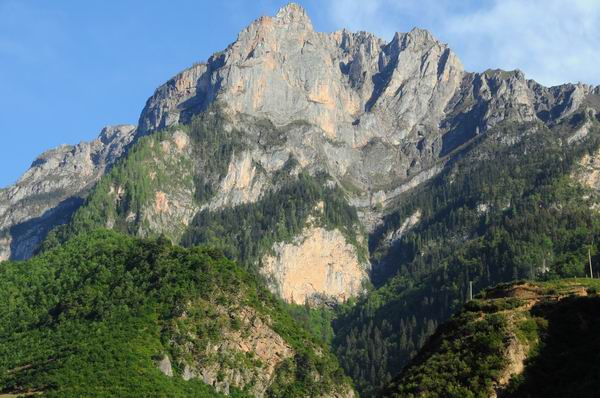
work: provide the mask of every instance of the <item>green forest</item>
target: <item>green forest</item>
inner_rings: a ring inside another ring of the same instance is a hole
[[[267,394],[273,397],[303,397],[333,393],[346,379],[335,358],[315,338],[296,323],[286,310],[286,306],[262,287],[255,277],[224,256],[221,250],[207,247],[196,247],[190,250],[175,246],[164,238],[143,240],[105,230],[78,235],[61,246],[25,262],[4,263],[0,269],[0,375],[2,391],[21,393],[43,392],[48,397],[165,396],[219,396],[213,388],[196,379],[185,382],[181,377],[167,377],[160,372],[156,363],[163,355],[171,356],[176,376],[182,374],[181,360],[202,360],[207,344],[219,341],[227,330],[241,328],[234,312],[241,307],[253,308],[294,349],[294,355],[279,368]],[[189,330],[197,338],[186,342],[183,330]],[[247,392],[231,389],[231,397],[247,396]],[[255,366],[239,360],[231,366]],[[193,342],[195,348],[191,352],[186,348]],[[226,308],[225,312],[217,312],[216,308]]]
[[[238,259],[241,263],[255,266],[263,254],[269,251],[275,242],[289,241],[302,232],[310,215],[319,226],[340,229],[349,241],[361,250],[357,236],[360,231],[356,210],[347,203],[344,193],[339,187],[329,188],[325,186],[327,175],[313,176],[301,173],[298,177],[284,183],[279,190],[266,194],[258,202],[226,208],[219,211],[202,210],[196,216],[183,237],[182,242],[185,246],[207,243],[221,247],[232,258]],[[317,211],[315,209],[319,203],[323,203],[323,211]],[[366,260],[367,255],[363,249],[362,256]]]
[[[374,267],[373,280],[377,288],[356,303],[343,306],[334,322],[335,336],[333,346],[342,364],[362,394],[370,396],[386,385],[417,353],[440,324],[459,310],[467,299],[469,281],[473,282],[475,292],[497,283],[521,279],[544,280],[557,278],[586,276],[589,249],[595,264],[600,236],[600,220],[591,208],[597,199],[596,193],[574,181],[570,176],[578,160],[586,153],[593,153],[598,147],[599,136],[595,134],[582,143],[566,148],[558,134],[541,125],[516,125],[507,123],[483,136],[463,150],[463,154],[438,177],[400,199],[400,209],[388,216],[383,227],[371,239]],[[405,218],[418,209],[423,213],[420,223],[389,249],[379,245],[385,232],[399,227]],[[518,137],[527,133],[527,137],[510,146],[498,144],[499,138]],[[479,206],[486,203],[486,211],[482,212]]]
[[[494,390],[500,397],[591,397],[597,395],[597,375],[600,370],[600,364],[597,360],[597,352],[600,347],[600,323],[597,315],[600,308],[600,299],[597,294],[600,281],[589,279],[563,279],[559,281],[536,283],[522,281],[498,285],[492,289],[487,289],[466,304],[461,312],[455,315],[438,329],[407,367],[387,385],[380,395],[386,397],[489,397]],[[513,358],[517,358],[518,347],[524,347],[526,357],[523,372],[506,380],[505,370],[510,366],[510,358],[505,351],[512,350]],[[520,289],[521,297],[514,296]]]

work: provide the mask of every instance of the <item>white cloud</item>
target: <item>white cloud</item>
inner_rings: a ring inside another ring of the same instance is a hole
[[[443,0],[331,0],[329,4],[329,18],[338,27],[348,27],[353,30],[369,30],[389,39],[395,31],[406,31],[415,26],[429,29],[441,40],[449,43],[469,70],[480,71],[487,68],[520,69],[529,77],[547,85],[578,81],[594,84],[600,83],[600,2],[596,0],[490,0],[486,1],[466,0],[459,1]]]

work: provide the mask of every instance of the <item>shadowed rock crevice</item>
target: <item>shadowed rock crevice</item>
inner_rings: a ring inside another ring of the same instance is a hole
[[[74,213],[84,202],[83,198],[76,197],[72,197],[63,201],[40,216],[10,227],[10,260],[23,260],[27,259],[33,255],[50,230],[58,226],[68,223]]]

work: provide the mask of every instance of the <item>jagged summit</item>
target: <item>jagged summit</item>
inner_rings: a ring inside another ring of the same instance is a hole
[[[307,32],[313,32],[312,22],[304,8],[295,3],[290,3],[279,9],[275,16],[261,16],[241,31],[236,40],[229,48],[239,48],[239,43],[245,44],[249,41],[255,41],[256,43],[267,42],[272,42],[290,35],[297,36],[301,36]],[[249,51],[243,51],[247,55]]]
[[[279,9],[275,17],[279,21],[284,24],[293,25],[300,25],[312,30],[312,22],[309,17],[305,9],[301,6],[296,3],[288,3],[287,5]]]
[[[328,34],[313,31],[311,22],[304,9],[292,3],[279,10],[275,17],[262,17],[250,24],[225,51],[210,58],[207,64],[199,64],[187,70],[159,89],[149,101],[140,118],[140,133],[144,133],[187,120],[190,115],[205,109],[216,100],[225,104],[231,114],[248,114],[267,118],[277,125],[283,125],[292,120],[305,120],[320,127],[324,135],[360,146],[388,128],[378,125],[382,118],[369,116],[375,123],[356,123],[366,113],[375,114],[394,98],[402,113],[417,111],[418,115],[406,118],[407,126],[401,134],[407,134],[420,119],[438,116],[459,82],[464,69],[455,54],[428,32],[416,29],[408,33],[397,34],[389,44],[371,34],[363,32],[354,33],[344,30]],[[426,83],[414,81],[413,76],[437,80]],[[437,90],[440,95],[436,98],[431,98]],[[398,88],[404,85],[404,89],[401,93]],[[438,75],[443,77],[438,84]],[[440,86],[432,91],[431,86]]]
[[[135,130],[136,126],[127,124],[123,124],[121,125],[105,126],[101,131],[98,138],[103,144],[107,145],[114,141],[120,137],[126,136],[130,134]]]
[[[413,40],[418,43],[423,44],[429,43],[430,44],[436,44],[447,47],[447,45],[439,40],[429,31],[425,29],[414,27],[407,33],[396,32],[396,35],[401,37],[405,36]]]

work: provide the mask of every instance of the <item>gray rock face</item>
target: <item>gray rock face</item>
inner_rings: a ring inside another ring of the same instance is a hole
[[[141,135],[178,123],[187,123],[193,115],[215,103],[224,108],[241,130],[251,130],[248,120],[267,119],[277,127],[287,126],[292,122],[307,123],[302,129],[287,129],[286,145],[277,152],[257,151],[252,152],[252,162],[264,165],[272,160],[294,156],[304,167],[325,170],[346,187],[351,186],[353,204],[358,204],[365,223],[371,227],[377,217],[372,208],[375,202],[384,206],[392,201],[412,179],[419,183],[435,175],[447,155],[467,141],[504,121],[556,123],[572,114],[590,98],[598,96],[598,90],[586,85],[566,85],[548,88],[526,79],[520,71],[489,70],[482,73],[466,73],[455,53],[425,30],[415,29],[407,33],[399,33],[388,43],[367,32],[352,33],[344,30],[328,34],[315,32],[306,12],[299,5],[291,4],[281,9],[274,17],[262,17],[250,24],[227,49],[214,55],[205,63],[195,65],[176,76],[158,89],[148,101],[139,121]]]
[[[24,259],[30,257],[50,229],[68,221],[71,215],[79,206],[89,191],[110,165],[121,157],[135,135],[135,126],[129,125],[105,127],[97,139],[91,142],[83,142],[74,146],[64,145],[46,152],[38,157],[32,164],[30,169],[14,185],[0,191],[0,260],[13,259]]]
[[[160,87],[148,101],[140,119],[140,133],[145,134],[177,123],[188,122],[192,116],[216,102],[222,106],[240,130],[253,130],[249,125],[253,121],[266,119],[279,128],[286,128],[285,145],[252,152],[252,162],[261,165],[261,169],[270,170],[277,160],[293,157],[304,167],[326,171],[338,180],[352,186],[363,202],[370,203],[373,192],[389,190],[432,166],[441,147],[439,123],[445,114],[445,109],[463,82],[463,67],[452,51],[425,31],[416,29],[408,33],[397,34],[389,44],[366,32],[352,33],[344,30],[330,34],[315,32],[305,10],[292,4],[281,9],[276,16],[259,18],[238,35],[238,39],[225,50],[212,56],[207,63],[195,65]],[[303,122],[302,127],[289,127],[292,122]],[[261,136],[256,134],[257,148]],[[253,199],[260,195],[245,195]]]
[[[169,357],[165,354],[162,359],[158,362],[158,367],[161,372],[165,375],[169,377],[173,377],[174,373],[173,372],[171,361]]]

